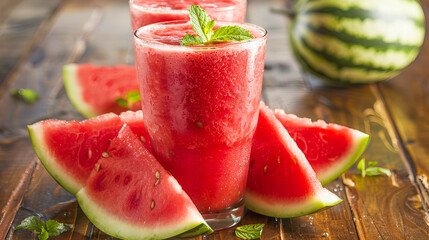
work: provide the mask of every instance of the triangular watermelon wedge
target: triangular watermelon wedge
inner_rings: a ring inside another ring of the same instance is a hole
[[[81,208],[94,225],[107,234],[123,239],[164,239],[183,234],[188,237],[214,232],[208,226],[194,204],[174,178],[168,173],[145,147],[141,141],[131,130],[128,126],[124,125],[117,137],[112,140],[109,147],[93,169],[85,187],[80,190],[76,196]]]
[[[76,121],[50,120],[41,121],[27,127],[28,128],[33,147],[38,157],[47,170],[57,182],[73,195],[85,185],[87,179],[95,164],[102,155],[107,149],[112,139],[117,136],[124,123],[127,123],[133,131],[145,144],[148,149],[151,150],[150,139],[143,122],[143,115],[141,111],[135,112],[125,112],[118,116],[112,113],[103,115],[80,122]]]
[[[114,101],[119,98],[125,98],[128,92],[139,89],[136,70],[134,66],[121,65],[111,66],[96,66],[89,63],[84,63],[80,64],[70,64],[63,66],[63,80],[67,95],[74,106],[84,117],[89,118],[110,112],[118,114],[128,110],[137,110],[141,109],[141,102],[137,101],[129,107],[122,106]]]
[[[336,124],[328,124],[322,120],[314,122],[307,118],[300,118],[292,114],[287,114],[282,110],[275,109],[275,115],[285,128],[301,150],[316,173],[317,177],[322,184],[325,185],[337,178],[354,164],[364,151],[369,142],[370,137],[366,134],[350,128]]]
[[[277,118],[272,110],[268,108],[265,104],[261,103],[258,123],[253,142],[250,163],[250,167],[245,198],[246,207],[254,212],[269,216],[283,218],[301,216],[314,212],[328,206],[332,206],[337,204],[342,201],[338,196],[325,189],[318,180],[315,173],[301,151]]]

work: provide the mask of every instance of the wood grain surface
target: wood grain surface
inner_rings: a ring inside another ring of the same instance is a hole
[[[289,46],[287,32],[289,20],[283,13],[288,3],[281,0],[248,0],[247,21],[265,27],[269,31],[262,97],[271,108],[281,108],[296,115],[344,125],[363,131],[371,135],[371,141],[363,156],[368,161],[378,161],[379,165],[392,170],[392,175],[362,178],[355,166],[326,187],[344,200],[341,204],[306,216],[286,219],[270,218],[247,211],[241,224],[266,223],[261,239],[429,239],[428,205],[429,135],[429,82],[429,45],[427,37],[418,59],[395,78],[381,83],[343,88],[331,88],[320,84],[302,71],[293,57]],[[12,1],[6,0],[0,3],[0,217],[0,239],[38,239],[36,234],[23,230],[12,232],[24,217],[34,215],[73,224],[74,229],[52,239],[114,239],[96,228],[81,211],[74,197],[59,186],[45,170],[35,155],[28,136],[26,126],[40,120],[51,118],[84,120],[68,99],[63,87],[61,76],[61,66],[73,62],[91,62],[97,64],[134,64],[128,2],[123,0],[30,0]],[[40,94],[40,100],[30,105],[14,100],[9,93],[13,88],[32,88]],[[233,227],[198,239],[237,239]],[[421,4],[428,13],[429,0],[422,0]]]

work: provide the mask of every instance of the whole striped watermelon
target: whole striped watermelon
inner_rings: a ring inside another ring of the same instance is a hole
[[[298,0],[294,10],[296,14],[290,25],[290,40],[291,46],[297,59],[307,71],[331,85],[340,85],[362,83],[371,83],[391,78],[395,76],[415,59],[423,42],[425,33],[425,21],[423,11],[417,0]]]

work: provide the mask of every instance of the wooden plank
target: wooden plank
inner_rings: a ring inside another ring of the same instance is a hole
[[[414,228],[404,229],[404,237],[414,236],[416,232],[424,232],[428,234],[428,217],[429,187],[427,179],[429,173],[428,160],[429,154],[427,150],[429,145],[429,125],[427,124],[428,102],[428,89],[425,83],[429,76],[429,72],[427,68],[427,62],[429,59],[429,51],[428,36],[426,33],[426,38],[420,53],[416,61],[407,68],[397,77],[391,80],[378,84],[373,87],[373,91],[378,100],[386,103],[383,107],[384,115],[384,120],[395,130],[390,136],[396,144],[396,148],[399,152],[408,171],[407,176],[416,187],[417,185],[417,190],[411,192],[403,192],[403,196],[400,200],[407,206],[414,205],[414,208],[408,209],[409,212],[415,212],[424,216],[424,220],[401,216],[404,221],[413,221],[418,223]],[[420,1],[425,11],[426,19],[426,29],[428,29],[429,19],[428,20],[429,1]]]
[[[346,198],[341,197],[350,204],[356,226],[356,230],[352,228],[336,229],[335,223],[324,229],[329,236],[336,239],[343,239],[356,238],[356,231],[360,239],[395,239],[399,238],[410,239],[423,239],[429,237],[429,228],[426,222],[426,214],[422,206],[417,189],[409,179],[409,167],[403,162],[395,134],[395,130],[390,123],[385,104],[377,92],[377,86],[358,86],[340,89],[323,87],[320,83],[287,78],[287,74],[282,74],[278,69],[276,73],[266,74],[270,79],[264,89],[264,96],[269,105],[274,108],[282,108],[301,117],[309,117],[313,119],[322,119],[358,129],[371,135],[371,143],[363,156],[369,161],[378,161],[379,165],[393,170],[393,174],[390,178],[382,176],[362,178],[353,166],[340,180],[338,187],[346,191]],[[384,95],[397,100],[388,105],[396,107],[399,116],[408,109],[399,106],[415,101],[398,98],[409,83],[402,80],[402,86],[395,89],[388,87],[390,91]],[[422,124],[423,120],[416,123],[409,117],[409,122],[403,130]],[[403,140],[414,143],[424,139]],[[331,233],[342,234],[334,237]],[[348,230],[351,236],[346,236]],[[297,69],[292,66],[288,69]],[[425,163],[422,157],[421,164]],[[384,84],[381,88],[385,91]],[[418,73],[413,76],[417,77]],[[333,219],[332,215],[329,219]]]
[[[0,48],[0,83],[2,86],[0,89],[0,96],[3,94],[8,84],[2,83],[5,81],[10,83],[13,79],[12,73],[19,68],[19,64],[27,59],[29,53],[34,46],[45,32],[51,19],[63,0],[53,0],[49,1],[41,0],[23,0],[21,3],[12,9],[5,7],[2,11],[10,10],[10,13],[1,16],[5,17],[4,21],[0,21]]]
[[[87,239],[90,233],[91,224],[80,210],[74,196],[67,192],[55,182],[51,176],[47,173],[41,163],[38,160],[33,176],[32,181],[28,189],[18,212],[17,213],[14,225],[15,226],[23,219],[29,216],[38,216],[45,221],[52,219],[62,222],[75,225],[73,231],[70,231],[61,235],[61,239]],[[14,232],[10,231],[8,238],[11,239],[29,239],[33,237],[33,232],[22,230]]]
[[[346,235],[339,232],[347,232],[354,239],[356,235],[350,212],[346,206],[346,201],[340,207],[334,208],[308,216],[287,220],[277,220],[248,212],[245,219],[241,224],[256,223],[264,222],[268,224],[264,232],[263,239],[282,239],[285,237],[298,238],[302,237],[315,238],[320,238],[327,234],[332,238],[340,238]],[[93,35],[84,56],[78,61],[89,61],[102,64],[116,64],[130,61],[129,54],[129,48],[130,40],[124,37],[128,33],[125,27],[118,29],[118,34],[115,29],[115,35],[111,35],[111,26],[113,19],[124,19],[122,15],[114,18],[105,19],[97,26],[97,30]],[[76,112],[72,108],[63,91],[58,91],[54,99],[49,99],[55,102],[49,111],[44,110],[48,107],[44,106],[42,113],[59,113],[61,109],[72,112],[65,115],[60,115],[61,118],[76,118]],[[52,192],[51,183],[44,181],[49,181],[46,172],[39,168],[36,173],[34,180],[42,183],[30,186],[33,192]],[[277,41],[273,46],[279,46],[280,49],[287,50],[281,43],[286,35],[281,36],[285,28],[283,24],[276,27],[272,27],[268,30],[272,32],[274,42]],[[207,237],[211,239],[235,239],[233,228],[220,232],[216,233]],[[81,236],[86,236],[87,232],[87,220],[84,218],[75,222],[80,230],[76,230],[70,233]],[[266,60],[272,62],[273,69],[283,71],[287,63],[279,62],[282,57],[278,54]],[[111,4],[104,4],[103,13],[118,14],[117,8],[127,6]],[[36,206],[32,196],[28,195],[24,201],[27,209],[37,209],[38,213],[42,208]],[[112,238],[94,228],[90,238],[97,239],[110,239]],[[249,11],[260,8],[259,2],[249,1]],[[56,198],[49,198],[43,200],[55,206],[59,200]],[[47,42],[43,44],[45,47],[50,46],[50,39],[55,37],[48,37]],[[334,190],[340,182],[338,181],[329,187]],[[279,52],[277,48],[268,52],[273,54]],[[343,191],[339,191],[339,195],[344,199],[345,195]],[[26,210],[21,210],[18,216],[22,217]],[[272,1],[280,7],[281,1]],[[55,87],[48,85],[47,89],[50,91]],[[273,16],[284,21],[283,16]],[[335,222],[327,221],[327,219],[335,219]],[[268,10],[267,15],[272,16]],[[60,86],[58,82],[53,85]],[[127,11],[120,11],[124,13],[128,14]],[[107,41],[101,41],[106,39],[110,39]],[[76,217],[71,214],[71,218]],[[295,74],[296,79],[299,75]],[[263,6],[269,6],[264,3]],[[125,26],[124,22],[121,26]],[[84,228],[86,232],[82,232]]]
[[[50,76],[45,81],[40,91],[46,91],[46,99],[41,99],[37,104],[38,111],[30,114],[33,119],[39,119],[53,117],[65,119],[83,119],[70,103],[62,87],[62,79],[60,78],[61,68],[65,63],[75,62],[78,58],[100,64],[116,64],[123,63],[132,56],[133,60],[131,30],[127,2],[118,1],[90,2],[84,4],[80,1],[72,1],[63,7],[53,28],[40,47],[48,56],[41,60],[38,66],[44,66],[42,74]],[[56,191],[61,196],[65,194],[64,190],[57,185],[43,168],[38,168],[34,177],[36,184],[30,185],[30,192],[44,192],[42,200],[29,193],[24,200],[23,208],[19,211],[14,225],[29,214],[27,209],[37,213],[46,212],[47,206],[61,206],[70,201],[74,204],[68,204],[66,208],[59,208],[58,214],[71,212],[64,221],[74,223],[74,230],[62,235],[58,239],[85,239],[92,237],[99,239],[113,239],[94,228],[78,207],[73,197],[69,193],[65,199],[51,193]],[[13,239],[22,239],[23,234],[30,234],[20,232],[21,235],[12,235]],[[5,116],[5,122],[10,122],[11,116]],[[46,206],[39,206],[38,202],[45,202]],[[19,114],[28,114],[29,108]],[[58,47],[53,43],[63,42]],[[119,29],[113,33],[112,29]],[[35,71],[29,67],[28,71]],[[107,62],[111,55],[111,61]],[[48,217],[46,213],[42,216]],[[101,22],[97,21],[102,18]]]
[[[347,198],[342,198],[349,202],[354,215],[359,237],[371,239],[377,237],[389,239],[405,236],[409,238],[424,238],[429,234],[429,228],[425,223],[425,215],[421,208],[421,204],[416,204],[414,199],[418,199],[418,194],[412,182],[408,179],[406,167],[403,163],[396,146],[391,137],[392,130],[386,121],[383,109],[383,103],[377,100],[368,86],[343,89],[306,89],[289,87],[281,88],[266,88],[270,106],[274,108],[285,108],[287,112],[294,113],[300,116],[326,120],[358,129],[371,135],[371,141],[363,157],[370,161],[378,161],[379,165],[394,170],[394,174],[389,178],[383,176],[362,178],[357,171],[350,170],[342,180],[346,186],[339,183],[340,187],[347,190]],[[399,222],[398,219],[408,219]]]
[[[410,172],[410,177],[419,187],[421,196],[424,200],[423,208],[428,212],[429,200],[429,186],[428,182],[429,170],[429,151],[429,125],[427,119],[429,115],[429,89],[426,84],[429,78],[429,72],[427,68],[427,63],[429,60],[429,37],[427,33],[425,40],[418,58],[398,76],[391,80],[382,83],[377,86],[379,98],[387,102],[385,110],[389,113],[388,117],[393,127],[397,128],[398,134],[395,139],[398,143],[398,147],[403,156],[405,163],[408,167]],[[429,1],[420,1],[425,11],[426,19],[426,32],[429,28]]]
[[[0,1],[0,26],[3,22],[9,15],[12,11],[22,0],[2,0],[4,1]]]
[[[5,236],[9,230],[10,225],[13,221],[15,217],[15,214],[18,210],[20,206],[25,193],[27,189],[35,167],[36,163],[35,159],[29,163],[22,175],[16,175],[17,171],[8,171],[7,173],[0,175],[6,179],[7,177],[13,181],[19,181],[14,185],[6,185],[4,181],[0,182],[3,186],[7,186],[1,189],[5,194],[5,199],[7,196],[7,202],[2,206],[0,220],[0,236]]]
[[[3,110],[0,116],[0,123],[2,131],[1,154],[2,171],[9,173],[0,175],[1,186],[10,186],[11,190],[5,188],[6,194],[0,194],[0,206],[4,206],[3,201],[6,201],[13,189],[19,187],[20,173],[25,170],[24,166],[34,163],[34,152],[29,141],[26,126],[42,119],[57,116],[67,117],[64,111],[56,112],[51,112],[59,88],[62,89],[61,81],[61,67],[72,59],[83,54],[89,33],[93,31],[93,27],[99,18],[97,13],[100,6],[80,1],[71,1],[61,7],[59,13],[46,37],[34,50],[12,82],[10,88],[30,88],[38,92],[40,98],[36,103],[29,105],[13,100],[8,93],[1,96],[0,108]],[[13,226],[17,225],[25,216],[32,214],[42,214],[46,219],[52,217],[60,219],[66,218],[67,222],[79,221],[71,235],[84,238],[90,223],[78,209],[76,203],[68,203],[75,198],[59,187],[40,165],[35,169],[32,180],[22,204],[18,212]],[[25,231],[20,231],[15,235],[9,231],[9,238],[18,239],[27,239]],[[11,223],[2,223],[2,226],[8,227]],[[8,212],[14,215],[17,210]],[[19,206],[21,199],[15,203]]]
[[[302,99],[307,97],[309,92],[302,78],[299,67],[293,58],[291,50],[288,44],[288,34],[287,30],[288,20],[284,15],[272,13],[279,12],[285,7],[283,1],[249,1],[249,22],[266,27],[269,33],[267,45],[266,64],[264,78],[263,100],[273,108],[282,108],[289,112],[308,117],[312,110],[307,104],[312,104],[308,99]],[[286,219],[282,219],[281,223],[277,223],[274,230],[271,224],[268,228],[270,232],[275,232],[268,239],[274,238],[287,239],[318,239],[322,238],[331,239],[358,239],[357,234],[344,189],[346,189],[340,180],[336,180],[327,186],[328,189],[334,192],[344,200],[342,203],[336,206],[316,213],[301,217]],[[296,111],[303,109],[303,112]]]
[[[275,23],[268,29],[273,37],[268,46],[274,46],[267,51],[267,67],[264,86],[264,98],[271,107],[281,107],[292,113],[313,118],[320,118],[370,132],[374,139],[365,155],[370,160],[378,160],[380,164],[394,170],[394,177],[361,178],[357,171],[350,171],[341,178],[328,185],[328,189],[338,194],[345,202],[332,208],[299,218],[283,219],[268,218],[249,212],[241,224],[256,223],[268,223],[263,234],[264,239],[302,238],[309,239],[328,239],[387,238],[412,238],[427,237],[428,230],[422,223],[424,214],[416,190],[407,177],[407,168],[402,162],[395,143],[391,139],[391,127],[386,123],[383,102],[375,96],[374,87],[360,87],[352,89],[329,89],[309,88],[305,85],[299,72],[299,68],[290,56],[290,51],[287,44],[285,22],[284,17],[270,14],[268,6],[282,7],[282,1],[273,1],[266,2],[249,1],[249,21],[262,25],[267,22]],[[14,102],[3,95],[0,107],[8,112],[1,116],[1,121],[10,131],[15,140],[25,137],[25,125],[45,117],[57,117],[65,119],[83,119],[80,115],[74,110],[63,91],[60,76],[60,66],[74,60],[106,64],[133,63],[130,38],[127,37],[129,24],[127,6],[125,2],[105,1],[100,11],[103,17],[98,25],[91,12],[98,7],[80,1],[71,1],[62,8],[52,29],[39,47],[47,56],[37,61],[37,69],[28,62],[13,83],[13,87],[30,86],[42,91],[44,97],[35,105],[29,106]],[[59,187],[39,164],[35,169],[34,176],[14,225],[27,215],[41,213],[46,219],[51,218],[75,224],[75,229],[57,239],[113,239],[92,226],[77,206],[74,198]],[[210,239],[235,239],[232,228],[206,237]],[[20,231],[15,234],[9,233],[8,239],[26,239],[32,237],[31,233]],[[356,230],[348,203],[352,208],[357,226]],[[28,145],[20,150],[27,154],[31,152]],[[32,157],[12,155],[13,159]],[[12,145],[1,145],[6,149]],[[10,152],[4,151],[5,157]]]

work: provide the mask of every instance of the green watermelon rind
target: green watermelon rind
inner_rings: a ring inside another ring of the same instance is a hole
[[[289,199],[282,203],[282,199],[269,200],[264,196],[260,196],[247,190],[245,196],[245,206],[250,210],[257,213],[267,216],[281,218],[289,218],[302,216],[313,213],[327,207],[333,206],[343,201],[339,197],[325,188],[321,188],[317,193],[312,196],[306,196],[302,199],[296,199],[293,201]]]
[[[77,72],[79,67],[78,68],[78,64],[68,64],[63,67],[63,80],[66,92],[70,100],[74,106],[83,116],[87,118],[91,118],[99,115],[99,113],[88,104],[81,98],[83,92],[78,80]]]
[[[352,145],[349,149],[349,153],[344,155],[341,159],[337,160],[335,165],[327,167],[325,171],[320,172],[316,173],[319,180],[322,184],[324,186],[331,182],[337,178],[349,169],[359,158],[363,153],[368,145],[370,140],[370,136],[357,130],[353,130],[353,141]]]
[[[164,226],[148,227],[145,229],[142,227],[118,220],[115,216],[109,213],[96,204],[86,192],[84,187],[76,195],[76,197],[80,207],[93,224],[102,231],[116,238],[133,240],[146,239],[164,239],[174,237],[181,237],[180,235],[187,237],[193,237],[205,234],[209,234],[214,231],[209,227],[196,209],[191,209],[187,218],[184,217],[175,221],[175,223],[168,226]],[[116,229],[116,232],[111,230]]]
[[[59,184],[65,189],[69,192],[74,195],[84,186],[80,184],[66,172],[62,166],[57,163],[54,156],[50,154],[49,148],[44,144],[44,135],[43,126],[40,122],[32,125],[27,126],[32,145],[39,159],[45,168],[49,173],[55,180]]]
[[[351,132],[347,134],[351,137],[352,141],[351,145],[348,150],[348,152],[343,154],[341,158],[335,160],[333,164],[325,167],[325,169],[318,169],[316,173],[318,180],[325,186],[340,176],[350,168],[359,158],[363,153],[368,145],[370,140],[370,136],[369,135],[354,129],[335,124],[329,124],[323,121],[322,120],[324,128],[341,128],[337,131],[343,131],[346,129]],[[275,109],[276,117],[278,118],[283,115],[288,116],[288,118],[294,118],[302,120],[303,128],[315,126],[311,119],[305,118],[300,118],[295,115],[291,114],[286,114],[283,109]]]

